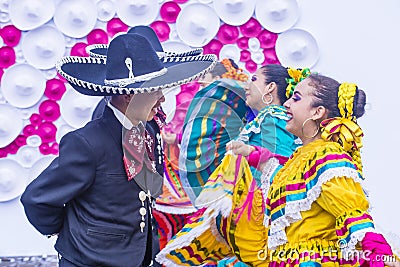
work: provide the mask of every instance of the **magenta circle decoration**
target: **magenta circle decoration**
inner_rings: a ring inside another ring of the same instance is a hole
[[[162,4],[160,8],[160,15],[163,20],[168,23],[175,23],[178,16],[181,10],[180,6],[175,2],[171,1],[170,1]]]
[[[224,25],[221,25],[218,31],[217,36],[218,40],[219,40],[224,44],[235,44],[239,37],[239,29],[235,26],[230,25],[226,24],[222,24]]]
[[[89,55],[86,50],[86,48],[88,45],[87,43],[79,42],[77,42],[71,49],[70,55],[73,56],[88,57]]]
[[[261,32],[262,28],[261,24],[254,18],[250,18],[246,23],[240,26],[240,30],[243,36],[250,38],[255,37]]]
[[[9,46],[4,46],[0,48],[0,67],[3,68],[7,68],[15,64],[16,60],[16,56],[15,52],[13,48]]]
[[[251,52],[247,50],[242,50],[240,53],[240,61],[242,62],[246,62],[250,60],[251,60]]]
[[[128,24],[127,26],[121,19],[117,18],[113,18],[109,21],[108,22],[106,27],[108,35],[112,37],[116,34],[122,32],[127,32],[128,28]]]
[[[163,42],[169,39],[170,32],[170,28],[167,22],[163,21],[154,21],[150,26],[155,32],[158,38],[161,42]]]
[[[51,100],[46,100],[42,102],[39,107],[39,113],[44,120],[52,122],[56,120],[60,117],[61,113],[60,112],[60,108],[59,104],[55,101]]]
[[[87,36],[87,41],[89,45],[94,44],[107,44],[108,42],[108,33],[101,29],[93,29]]]
[[[20,30],[13,25],[6,25],[0,30],[0,34],[3,39],[4,42],[7,46],[14,47],[18,45],[20,41],[21,37],[21,30]]]
[[[278,34],[270,32],[270,31],[264,29],[259,33],[257,37],[260,43],[260,47],[264,49],[270,49],[275,47],[275,44],[278,37]]]
[[[256,72],[257,68],[257,64],[252,60],[251,59],[249,60],[245,63],[245,66],[248,71],[252,73]]]
[[[219,40],[213,39],[209,42],[209,43],[204,46],[203,45],[203,50],[204,54],[214,54],[218,56],[220,51],[223,46],[223,45]]]
[[[38,126],[37,133],[40,137],[42,141],[42,143],[47,143],[52,142],[56,140],[56,133],[57,129],[55,125],[52,123],[47,121],[42,123]]]
[[[64,82],[59,79],[54,78],[46,81],[46,86],[44,94],[47,97],[51,100],[57,101],[61,99],[66,90],[66,87]]]
[[[241,49],[248,49],[249,47],[249,43],[248,45],[249,39],[248,37],[241,36],[243,37],[238,38],[237,43],[238,47]]]

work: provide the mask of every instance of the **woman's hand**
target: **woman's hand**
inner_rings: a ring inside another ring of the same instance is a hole
[[[163,141],[168,144],[175,144],[176,142],[176,136],[178,135],[171,133],[167,133],[163,132],[161,133]]]
[[[385,262],[385,266],[396,267],[400,267],[400,262],[398,261],[394,261],[396,262]]]
[[[243,143],[242,141],[231,141],[226,145],[226,149],[229,150],[230,150],[236,155],[242,155],[246,157],[247,156],[251,154],[255,149],[254,147]]]

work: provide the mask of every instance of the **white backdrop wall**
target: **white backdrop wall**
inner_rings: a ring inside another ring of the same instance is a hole
[[[359,121],[365,133],[362,155],[365,168],[366,185],[370,190],[370,196],[373,207],[372,214],[378,226],[388,232],[392,232],[400,236],[400,176],[397,169],[400,148],[398,132],[400,128],[397,124],[397,118],[400,99],[398,92],[399,88],[400,38],[398,34],[398,25],[400,25],[400,0],[337,0],[333,1],[315,0],[298,0],[300,8],[300,18],[294,28],[302,28],[313,34],[320,46],[320,58],[313,70],[330,76],[342,82],[347,81],[356,83],[367,92],[368,109],[366,115]],[[56,253],[53,248],[55,238],[48,239],[40,235],[28,222],[18,199],[4,203],[0,203],[0,256],[10,256],[52,254]]]

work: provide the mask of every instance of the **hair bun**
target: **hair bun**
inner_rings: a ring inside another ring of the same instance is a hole
[[[365,112],[366,99],[366,95],[364,91],[361,89],[357,88],[356,94],[354,98],[354,105],[353,109],[354,115],[356,118],[359,118],[363,116]]]

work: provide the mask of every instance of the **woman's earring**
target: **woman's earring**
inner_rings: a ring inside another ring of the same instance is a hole
[[[269,92],[270,93],[266,93],[262,95],[262,102],[267,105],[271,104],[273,101],[273,95]],[[269,99],[270,100],[266,101],[264,99],[266,95],[268,95]]]
[[[313,138],[318,134],[320,130],[320,126],[319,125],[316,121],[311,118],[309,118],[305,120],[302,125],[302,135],[307,138]],[[316,124],[317,128],[316,132],[311,136],[308,136],[304,134],[304,127],[307,122],[309,121],[311,120]]]

